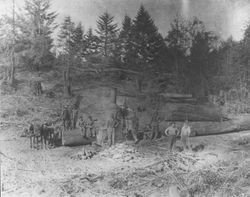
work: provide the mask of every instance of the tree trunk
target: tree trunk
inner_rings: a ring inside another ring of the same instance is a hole
[[[15,81],[14,72],[15,74],[15,43],[16,45],[15,36],[15,1],[13,0],[12,3],[13,8],[12,12],[13,16],[13,24],[12,28],[13,36],[13,47],[11,55],[11,66],[9,79],[9,83],[12,87],[14,85]]]
[[[82,96],[79,95],[75,97],[72,101],[68,107],[69,112],[72,113],[70,112],[74,109],[72,108],[79,109],[81,100],[82,100]]]
[[[64,75],[63,73],[64,79],[64,93],[65,97],[70,97],[72,95],[71,92],[71,87],[70,76],[68,75],[70,75],[69,71],[70,73],[69,67],[65,70],[64,71]]]
[[[11,56],[11,66],[7,68],[7,80],[9,85],[12,86],[14,85],[15,81],[15,62],[14,51],[13,49]]]

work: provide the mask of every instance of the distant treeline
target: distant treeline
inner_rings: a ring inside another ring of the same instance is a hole
[[[57,68],[59,64],[64,70],[65,94],[71,95],[71,79],[70,74],[72,69],[77,68],[86,68],[86,64],[90,66],[96,64],[132,70],[142,73],[145,76],[150,76],[147,80],[153,79],[167,74],[172,75],[171,79],[164,79],[169,83],[174,85],[178,92],[186,93],[190,93],[197,97],[205,97],[212,93],[216,93],[221,89],[226,90],[243,86],[248,88],[248,72],[250,64],[250,24],[246,27],[244,37],[241,41],[237,42],[230,38],[226,41],[221,39],[216,33],[207,30],[203,22],[196,18],[188,21],[180,16],[176,16],[166,37],[163,37],[159,32],[153,20],[142,4],[136,15],[133,19],[126,15],[120,28],[116,22],[113,14],[107,11],[97,17],[97,21],[96,28],[84,31],[84,24],[74,22],[70,16],[65,17],[64,21],[60,24],[54,23],[58,13],[50,11],[50,1],[46,0],[26,0],[25,5],[19,14],[16,13],[11,17],[6,16],[0,20],[0,41],[1,63],[6,71],[4,77],[5,80],[9,80],[10,68],[17,67],[21,67],[34,72],[38,72]],[[55,31],[58,33],[55,40]],[[145,80],[143,77],[139,80]]]

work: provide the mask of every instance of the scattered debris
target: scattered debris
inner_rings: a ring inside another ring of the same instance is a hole
[[[86,146],[82,148],[83,149],[77,152],[77,153],[72,156],[71,155],[71,159],[78,160],[85,160],[93,158],[93,156],[97,154],[96,150],[92,147],[90,146]]]
[[[205,147],[203,144],[199,144],[201,145],[198,145],[191,149],[195,152],[202,151],[203,151]]]
[[[124,144],[126,143],[122,143],[120,144],[116,144],[116,145],[106,149],[99,154],[102,157],[107,157],[124,162],[129,162],[135,159],[141,158],[144,157],[144,154],[139,152],[135,147]]]
[[[112,179],[109,183],[110,186],[115,189],[121,189],[119,190],[126,188],[128,185],[128,180],[125,179],[127,178],[117,177],[119,178]]]

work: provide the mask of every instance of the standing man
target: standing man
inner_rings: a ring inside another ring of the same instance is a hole
[[[92,137],[93,122],[92,117],[93,116],[89,115],[86,123],[87,133],[87,137]]]
[[[139,142],[138,141],[137,135],[139,127],[139,119],[136,114],[136,112],[134,112],[132,119],[132,130],[131,130],[133,138],[134,138],[135,143]]]
[[[90,114],[89,116],[86,123],[87,131],[87,137],[95,137],[96,136],[95,129],[95,125],[94,124],[96,120],[97,122],[97,119],[93,120],[92,116]]]
[[[176,139],[176,138],[179,134],[180,133],[176,126],[174,122],[172,123],[171,124],[165,131],[165,133],[168,137],[169,136],[170,142],[170,146],[169,148],[171,152],[174,145],[175,145]]]
[[[191,129],[189,125],[188,126],[188,122],[187,119],[184,123],[184,124],[181,130],[181,140],[185,150],[188,149],[189,149],[189,143],[188,145],[189,139],[189,137],[191,133]]]
[[[72,114],[70,115],[72,115],[71,119],[72,129],[75,129],[76,127],[76,125],[78,117],[78,110],[75,105],[72,110]]]
[[[158,113],[157,109],[153,114],[151,122],[152,134],[152,139],[157,139],[157,138],[159,135],[159,126],[160,118],[158,114]]]
[[[115,144],[115,129],[118,125],[119,123],[116,119],[114,114],[112,113],[110,118],[107,123],[107,128],[108,142],[109,146],[111,146]]]
[[[86,137],[86,129],[87,131],[86,123],[83,119],[82,115],[79,120],[78,126],[80,127],[81,131],[83,137]]]
[[[68,130],[70,126],[70,114],[66,105],[63,110],[62,115],[63,122],[64,130]]]

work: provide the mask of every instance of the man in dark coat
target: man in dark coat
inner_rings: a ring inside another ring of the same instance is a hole
[[[138,137],[137,136],[139,128],[139,119],[137,115],[136,116],[136,112],[134,112],[134,114],[132,118],[132,128],[131,132],[135,142],[136,144],[138,141]]]
[[[64,130],[68,130],[70,127],[70,114],[68,109],[66,105],[63,110],[62,115],[63,122]]]
[[[112,113],[110,118],[107,123],[107,128],[108,142],[109,146],[111,146],[115,144],[115,129],[118,125],[119,123],[116,119],[114,114]]]
[[[158,114],[158,111],[155,111],[152,117],[151,123],[152,133],[152,139],[157,139],[157,138],[159,135],[159,128],[160,118]]]
[[[78,109],[74,106],[73,110],[72,108],[71,119],[72,129],[75,129],[76,127],[76,125],[78,117]]]

